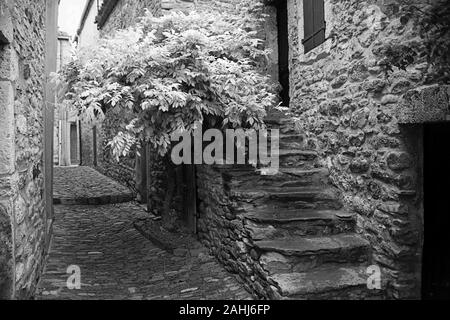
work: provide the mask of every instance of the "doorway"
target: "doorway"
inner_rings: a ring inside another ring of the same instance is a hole
[[[289,72],[289,42],[288,19],[288,12],[287,1],[277,1],[275,5],[277,10],[277,18],[278,40],[278,51],[279,59],[278,63],[279,69],[279,81],[282,87],[280,95],[284,107],[289,107],[290,100],[289,91],[290,93]]]
[[[78,140],[79,142],[78,128],[77,123],[70,123],[70,157],[71,165],[79,165],[79,157]]]
[[[422,277],[422,296],[424,300],[450,299],[450,233],[448,229],[450,225],[450,205],[448,201],[450,194],[450,187],[447,186],[450,181],[450,123],[438,123],[434,124],[427,124],[424,128],[424,243]]]

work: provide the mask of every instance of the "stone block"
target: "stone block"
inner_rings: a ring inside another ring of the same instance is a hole
[[[14,109],[13,88],[10,82],[2,81],[0,84],[0,155],[0,174],[8,174],[14,171],[15,150],[14,145]]]
[[[10,46],[0,47],[0,79],[5,80],[16,81],[19,77],[19,60],[16,51]]]
[[[402,101],[396,109],[398,121],[401,124],[413,124],[446,121],[450,114],[449,107],[450,109],[450,85],[433,85],[431,86],[427,86],[421,87],[408,91],[403,97]]]
[[[410,168],[412,165],[412,160],[410,156],[406,153],[402,152],[398,153],[397,152],[393,152],[388,155],[386,160],[389,167],[391,169],[395,171],[401,171]]]
[[[0,4],[0,46],[11,43],[13,38],[13,28],[12,21],[8,7],[8,4],[3,1]]]

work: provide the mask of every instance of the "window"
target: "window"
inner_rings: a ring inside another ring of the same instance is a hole
[[[324,42],[325,40],[325,31],[326,27],[324,5],[324,0],[303,0],[304,24],[304,38],[302,42],[304,46],[304,52],[307,53]]]

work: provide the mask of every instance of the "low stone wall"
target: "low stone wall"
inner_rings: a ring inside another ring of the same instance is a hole
[[[211,166],[197,166],[197,176],[198,196],[200,203],[198,210],[199,215],[198,222],[198,232],[200,241],[206,245],[225,267],[229,271],[233,273],[239,274],[247,290],[255,294],[257,298],[270,298],[268,299],[281,298],[274,293],[278,290],[270,285],[267,272],[263,269],[259,263],[259,255],[255,249],[252,242],[250,232],[246,227],[243,216],[239,213],[244,209],[230,200],[226,190],[226,183],[222,174],[219,170]]]
[[[114,112],[117,110],[110,110],[105,116],[105,120],[98,129],[97,136],[98,137],[97,146],[98,159],[96,169],[107,176],[108,176],[128,187],[136,193],[135,173],[136,159],[137,155],[135,149],[126,157],[122,157],[119,163],[114,159],[108,144],[120,130],[124,130],[133,117],[133,115],[131,114],[124,113],[122,109],[120,113]]]

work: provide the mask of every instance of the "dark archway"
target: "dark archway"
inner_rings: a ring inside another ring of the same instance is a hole
[[[450,178],[450,123],[425,124],[424,131],[424,233],[424,243],[422,281],[422,295],[424,299],[450,299],[450,233],[448,229],[450,225],[450,204],[448,200],[450,189],[448,185]]]

